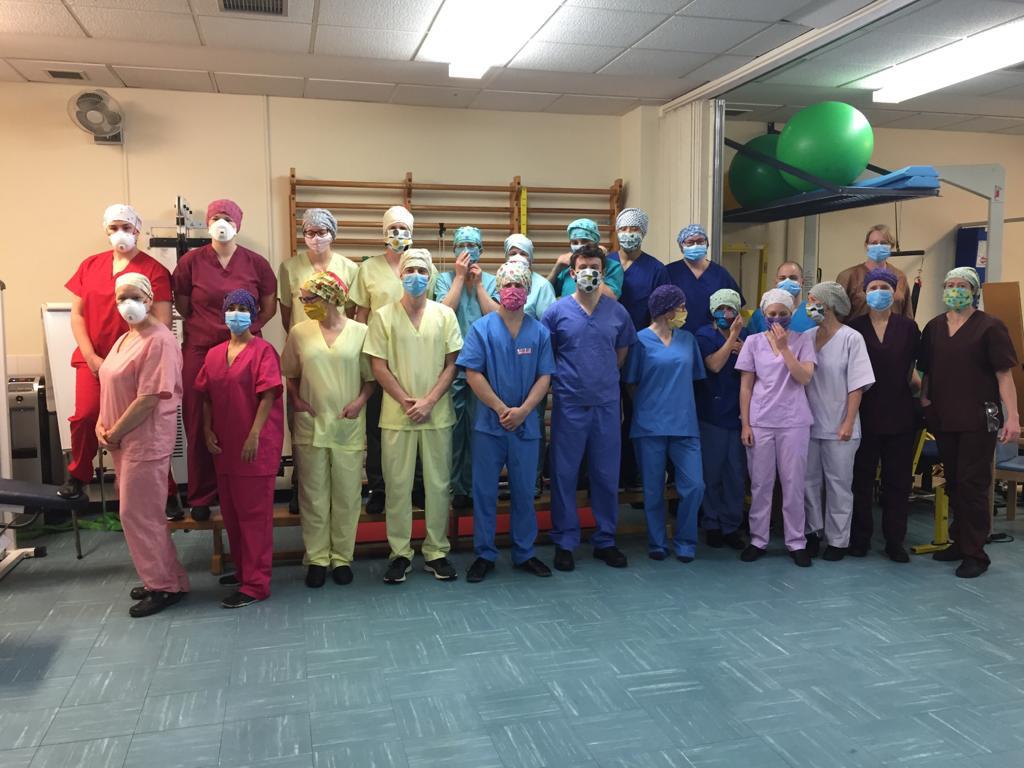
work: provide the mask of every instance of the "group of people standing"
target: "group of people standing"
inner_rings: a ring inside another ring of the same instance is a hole
[[[449,505],[473,509],[475,558],[465,576],[477,583],[495,569],[498,490],[502,469],[508,476],[513,566],[538,577],[552,574],[534,551],[538,528],[534,501],[549,467],[554,569],[571,572],[581,536],[576,490],[585,480],[596,529],[590,538],[595,558],[620,569],[628,560],[616,544],[619,487],[641,486],[651,559],[695,559],[701,510],[707,546],[739,549],[742,561],[756,561],[767,549],[774,487],[780,486],[786,546],[797,565],[808,566],[824,540],[826,561],[866,555],[871,538],[874,476],[881,462],[884,552],[902,563],[918,393],[943,458],[954,516],[954,545],[939,558],[961,560],[958,576],[979,575],[988,566],[984,546],[991,467],[978,457],[1020,434],[1010,370],[1017,364],[1005,325],[975,308],[981,287],[973,269],[954,269],[943,284],[947,310],[918,334],[903,274],[886,263],[893,242],[884,225],[867,233],[865,262],[811,289],[805,301],[800,266],[787,261],[747,324],[739,287],[724,268],[708,259],[708,234],[696,223],[678,233],[682,259],[667,265],[641,249],[649,221],[643,210],[627,207],[615,221],[618,250],[605,250],[597,224],[582,218],[567,226],[569,249],[546,276],[533,271],[534,243],[519,233],[504,240],[504,261],[493,275],[481,269],[483,238],[477,227],[460,227],[453,237],[453,269],[439,274],[429,250],[413,247],[414,217],[401,205],[388,209],[381,224],[385,250],[357,265],[332,249],[338,223],[327,209],[307,209],[301,222],[307,249],[273,272],[266,259],[236,243],[243,211],[231,200],[217,200],[206,209],[211,243],[184,254],[172,274],[137,248],[141,219],[129,205],[110,206],[103,221],[113,249],[88,258],[70,281],[78,395],[72,423],[72,461],[62,495],[80,495],[98,444],[114,456],[123,527],[142,585],[132,590],[131,616],[147,616],[179,601],[189,587],[163,519],[175,513],[153,486],[177,491],[168,469],[180,403],[188,442],[188,506],[199,521],[219,504],[236,569],[220,581],[233,589],[223,607],[239,608],[270,596],[273,500],[286,424],[291,438],[308,587],[350,583],[365,461],[369,513],[384,512],[390,556],[384,582],[403,583],[412,567],[412,508],[424,508],[423,568],[440,581],[458,578],[447,557]],[[288,336],[281,355],[259,335],[279,306]],[[678,497],[670,541],[666,523],[666,471]],[[171,297],[185,324],[180,346],[169,329]],[[742,532],[747,467],[750,481],[749,543]],[[549,448],[543,420],[549,392],[553,395]]]

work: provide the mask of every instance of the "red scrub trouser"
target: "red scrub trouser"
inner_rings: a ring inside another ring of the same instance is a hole
[[[189,591],[189,581],[185,570],[178,559],[165,516],[164,500],[152,494],[152,489],[159,486],[167,475],[170,458],[148,461],[138,461],[122,458],[122,450],[111,450],[110,454],[113,460],[117,479],[120,519],[133,563],[144,587],[149,591],[185,592]]]
[[[275,476],[252,476],[218,475],[217,480],[220,502],[220,510],[228,536],[231,556],[240,585],[238,590],[249,596],[261,600],[269,597],[273,552],[273,507]]]
[[[76,373],[76,388],[75,413],[69,418],[71,438],[71,461],[68,466],[68,474],[87,485],[93,478],[93,461],[98,449],[98,443],[95,431],[100,409],[100,390],[98,377],[91,371],[87,364],[74,365]],[[168,496],[175,496],[178,491],[168,462]]]
[[[204,363],[208,349],[185,345],[182,350],[183,354],[182,382],[183,386],[182,412],[184,428],[187,440],[187,461],[188,471],[187,502],[189,506],[210,506],[217,503],[218,480],[212,457],[206,446],[203,424],[203,409],[204,395],[195,389],[195,381]]]

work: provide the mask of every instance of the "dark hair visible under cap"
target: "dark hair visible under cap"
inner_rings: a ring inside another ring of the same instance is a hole
[[[589,243],[573,253],[570,258],[570,267],[575,271],[578,258],[600,258],[603,273],[606,265],[606,256],[604,251],[595,243]]]
[[[228,307],[234,305],[240,305],[245,306],[252,315],[257,315],[257,302],[255,297],[248,290],[241,288],[236,288],[227,293],[224,299],[222,310],[227,311]]]
[[[898,282],[898,278],[895,273],[887,269],[881,268],[875,268],[868,271],[863,282],[863,287],[865,290],[871,282],[878,281],[883,281],[889,284],[895,292]]]

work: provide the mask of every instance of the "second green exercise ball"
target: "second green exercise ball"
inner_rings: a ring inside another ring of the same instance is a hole
[[[845,103],[830,101],[816,104],[803,109],[787,122],[778,138],[777,159],[836,185],[850,185],[864,171],[871,158],[874,142],[872,129],[865,115],[855,108]],[[783,171],[781,176],[798,191],[813,191],[818,186]]]
[[[771,165],[738,152],[731,162],[728,173],[729,187],[738,202],[745,208],[756,207],[780,198],[795,194],[795,190],[785,181],[779,171]],[[776,146],[779,141],[779,134],[766,134],[755,138],[743,145],[771,157],[776,157]]]

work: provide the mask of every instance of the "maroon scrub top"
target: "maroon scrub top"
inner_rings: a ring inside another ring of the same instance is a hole
[[[910,375],[916,359],[921,334],[915,322],[907,316],[891,313],[886,327],[883,340],[879,341],[871,322],[870,315],[862,315],[849,322],[849,326],[863,335],[875,378],[875,384],[863,393],[860,411],[862,429],[866,434],[883,435],[900,434],[913,431],[915,424],[915,404],[910,382]]]

